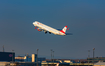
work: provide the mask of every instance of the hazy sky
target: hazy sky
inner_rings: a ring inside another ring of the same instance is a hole
[[[88,50],[90,50],[90,56],[92,57],[93,48],[95,48],[95,57],[99,57],[103,56],[105,57],[105,13],[105,0],[29,0],[1,0],[0,3],[0,51],[2,51],[2,47],[4,44],[5,50],[5,51],[10,52],[11,52],[12,48],[15,51],[16,55],[22,55],[36,53],[36,49],[39,49],[39,56],[42,57],[50,58],[51,54],[51,49],[53,49],[55,58],[69,58],[67,59],[74,58],[78,58],[76,59],[83,58],[87,58],[88,56]],[[70,32],[74,34],[71,36],[60,36],[52,34],[44,34],[44,32],[40,32],[34,29],[33,23],[34,21],[38,21],[42,23],[52,27],[56,29],[61,29],[66,25],[70,28],[67,32],[69,33]]]

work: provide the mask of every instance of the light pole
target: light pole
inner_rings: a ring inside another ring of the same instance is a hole
[[[54,50],[53,52],[53,63],[54,61]]]
[[[3,53],[4,51],[4,44],[3,46]]]
[[[38,50],[40,49],[37,49],[37,66],[38,66]]]
[[[12,50],[12,66],[13,64],[13,51],[15,50]]]
[[[52,61],[52,52],[53,50],[51,48],[51,63]]]
[[[88,66],[89,66],[89,60],[90,54],[90,50],[88,50]]]
[[[53,52],[53,66],[54,66],[54,50]]]
[[[93,66],[94,66],[94,52],[95,48],[93,48]]]

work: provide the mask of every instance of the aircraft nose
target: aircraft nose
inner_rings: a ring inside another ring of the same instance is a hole
[[[35,24],[35,22],[32,23]]]

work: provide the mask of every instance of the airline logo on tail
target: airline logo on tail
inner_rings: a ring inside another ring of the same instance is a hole
[[[68,35],[68,33],[66,33],[66,30],[70,29],[66,27],[68,26],[66,26],[61,30],[60,31],[51,27],[41,23],[37,21],[35,21],[36,22],[33,22],[34,27],[35,25],[35,29],[37,29],[39,31],[44,31],[45,33],[45,34],[49,32],[49,34],[54,33],[52,34],[59,35]]]
[[[66,26],[61,30],[60,31],[60,32],[65,33],[67,29],[67,26]]]

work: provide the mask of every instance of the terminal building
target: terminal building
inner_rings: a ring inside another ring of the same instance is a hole
[[[10,62],[15,61],[15,53],[13,52],[0,52],[0,62]]]
[[[89,63],[93,63],[94,61],[94,63],[101,62],[105,62],[105,57],[96,57],[94,58],[87,58],[87,61],[89,61]]]
[[[38,58],[37,54],[28,55],[28,54],[24,56],[21,56],[15,57],[15,53],[13,52],[0,52],[0,66],[105,66],[105,57],[97,57],[93,58],[81,59],[50,59],[42,58]],[[38,63],[37,61],[38,59]]]
[[[37,54],[32,54],[30,57],[28,54],[24,56],[21,56],[15,57],[15,62],[37,62]],[[38,58],[38,62],[41,62],[46,60],[46,58]]]

